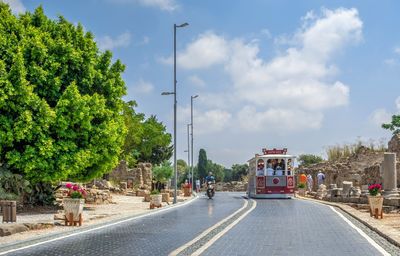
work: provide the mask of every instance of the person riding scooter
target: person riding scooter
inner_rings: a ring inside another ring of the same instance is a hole
[[[215,192],[213,184],[215,183],[215,178],[212,174],[212,172],[209,172],[209,175],[205,178],[207,186],[207,190],[206,194],[210,199],[214,196]]]

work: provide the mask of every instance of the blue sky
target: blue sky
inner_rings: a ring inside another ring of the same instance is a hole
[[[326,146],[355,142],[359,138],[367,143],[371,140],[377,143],[384,138],[386,144],[391,134],[379,127],[381,123],[389,121],[391,115],[400,112],[400,16],[396,13],[400,8],[400,1],[315,1],[218,0],[189,1],[167,0],[60,0],[44,1],[2,0],[11,4],[13,12],[32,11],[41,3],[46,14],[52,18],[62,15],[75,24],[79,23],[94,34],[100,50],[111,49],[115,59],[120,59],[127,67],[123,76],[128,88],[127,100],[136,100],[139,105],[138,110],[148,116],[154,113],[166,126],[172,134],[173,120],[173,98],[160,95],[162,91],[173,91],[173,68],[171,59],[173,48],[173,24],[189,22],[190,26],[177,30],[178,79],[178,158],[187,159],[185,151],[187,145],[186,124],[190,122],[190,95],[200,95],[194,102],[195,159],[200,148],[206,149],[209,159],[229,167],[235,163],[244,163],[264,147],[288,147],[290,153],[297,154],[310,153],[325,156]]]

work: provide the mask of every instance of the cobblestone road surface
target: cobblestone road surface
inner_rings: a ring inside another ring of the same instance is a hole
[[[382,255],[359,234],[356,230],[351,227],[333,211],[327,206],[318,204],[311,202],[292,199],[293,200],[257,200],[257,207],[244,219],[206,250],[202,255],[228,255],[232,256],[247,255],[255,256],[260,255],[343,255],[355,256],[357,255],[370,256]],[[391,250],[390,254],[395,255],[400,252]]]
[[[382,255],[370,243],[327,206],[307,201],[297,200],[257,200],[257,206],[246,217],[208,248],[202,255],[227,255],[231,256],[240,255],[344,255]],[[187,205],[156,214],[109,227],[10,253],[9,255],[97,255],[167,255],[172,251],[195,238],[205,230],[241,208],[244,202],[240,193],[217,193],[213,200],[202,197]],[[384,247],[388,243],[363,227],[364,231],[392,255],[400,255],[398,248],[391,246]],[[198,248],[188,247],[184,254],[193,252]],[[202,238],[206,241],[212,238],[215,232],[210,232],[209,237]]]
[[[10,253],[9,255],[38,255],[42,256],[61,255],[93,255],[97,256],[104,255],[166,255],[173,250],[191,240],[205,230],[242,207],[244,202],[239,193],[216,193],[215,199],[210,200],[203,196],[188,205],[150,216],[127,222],[117,225],[52,242]]]

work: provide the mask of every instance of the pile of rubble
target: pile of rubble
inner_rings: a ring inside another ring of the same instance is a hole
[[[302,169],[306,173],[310,173],[313,177],[317,176],[318,171],[323,171],[326,177],[325,184],[335,184],[339,187],[342,187],[343,181],[347,181],[352,182],[354,187],[360,187],[364,185],[383,182],[381,172],[381,164],[383,160],[384,152],[375,151],[363,146],[361,146],[357,152],[349,157],[340,159],[340,160],[333,162],[324,162],[312,165]],[[394,135],[388,144],[388,152],[392,152],[397,154],[397,159],[400,159],[400,135]],[[400,184],[400,172],[397,172],[397,184]],[[397,169],[400,170],[400,162],[397,162]],[[316,187],[316,180],[314,177],[314,187]]]
[[[112,196],[110,190],[106,189],[98,189],[95,187],[91,188],[86,189],[87,194],[85,198],[85,203],[90,204],[106,204],[113,203],[112,200]],[[62,202],[64,198],[68,197],[68,189],[64,187],[63,187],[59,189],[58,189],[55,194],[56,202],[57,204],[62,205]]]
[[[367,204],[368,200],[367,195],[369,194],[368,185],[377,183],[383,186],[384,205],[387,207],[400,207],[400,194],[398,188],[400,184],[399,180],[400,176],[400,163],[397,161],[400,154],[400,135],[394,135],[389,143],[389,152],[375,152],[367,148],[362,148],[355,154],[350,157],[339,162],[331,163],[327,162],[314,165],[309,168],[305,169],[306,173],[314,173],[322,170],[326,176],[325,184],[329,184],[328,188],[323,184],[319,185],[316,192],[310,192],[309,195],[318,199],[327,200],[335,202],[339,202],[361,204]]]
[[[216,183],[216,191],[246,191],[247,189],[247,183],[245,182],[237,181],[233,181],[231,182],[220,182]]]

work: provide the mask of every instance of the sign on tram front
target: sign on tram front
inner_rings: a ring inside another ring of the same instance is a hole
[[[274,148],[272,149],[263,148],[262,151],[264,155],[275,154],[286,154],[287,152],[287,148],[279,149]]]

